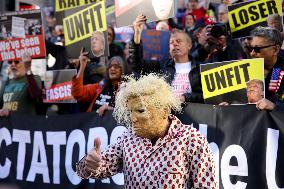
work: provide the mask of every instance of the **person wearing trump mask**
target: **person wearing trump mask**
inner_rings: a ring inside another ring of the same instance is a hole
[[[116,143],[109,145],[101,154],[100,147],[101,142],[99,138],[95,138],[95,147],[78,162],[76,168],[77,174],[83,179],[93,178],[98,179],[103,179],[121,172],[124,172],[124,188],[175,188],[179,189],[183,188],[199,188],[214,189],[218,188],[218,181],[216,180],[215,165],[209,145],[205,137],[201,135],[199,131],[189,125],[185,125],[175,116],[170,114],[171,110],[180,111],[181,107],[179,99],[175,97],[170,86],[163,77],[152,74],[141,76],[138,80],[130,77],[127,82],[122,83],[119,91],[116,97],[116,104],[114,110],[114,116],[119,123],[127,126],[127,130],[117,139]]]

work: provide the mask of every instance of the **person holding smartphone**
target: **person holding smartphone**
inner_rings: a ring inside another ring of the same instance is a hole
[[[84,52],[83,48],[80,53],[80,67],[77,76],[73,78],[72,83],[72,94],[74,98],[80,102],[85,102],[89,103],[87,110],[89,112],[96,111],[100,116],[104,116],[105,111],[113,109],[115,99],[115,95],[118,89],[119,84],[125,71],[125,64],[121,57],[115,56],[108,61],[106,74],[104,79],[97,83],[85,85],[83,83],[84,72],[89,60],[88,56],[89,52]]]

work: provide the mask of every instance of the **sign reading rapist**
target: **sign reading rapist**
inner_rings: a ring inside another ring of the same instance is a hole
[[[204,64],[200,65],[203,95],[205,102],[211,104],[218,104],[222,102],[227,102],[231,104],[244,104],[248,103],[247,92],[246,88],[247,82],[252,81],[258,80],[264,85],[264,58],[258,58],[256,59],[248,59],[233,61]],[[262,92],[264,92],[264,87],[262,87]]]
[[[143,46],[143,58],[146,60],[161,60],[167,58],[169,55],[169,41],[170,33],[167,31],[147,30],[143,30],[141,40],[142,38]]]
[[[108,55],[107,30],[106,14],[105,1],[99,1],[99,2],[91,4],[87,6],[82,6],[66,11],[65,14],[66,15],[63,19],[63,22],[65,45],[67,49],[67,54],[69,58],[78,58],[80,54],[80,50],[83,46],[87,52],[91,52],[89,56],[92,58],[95,57],[106,56]]]
[[[58,12],[59,12],[75,8],[81,6],[87,5],[95,3],[102,1],[104,0],[56,0],[55,3],[55,11]]]
[[[0,23],[1,27],[0,38],[0,61],[9,60],[19,60],[24,52],[28,52],[29,56],[30,54],[32,58],[45,58],[45,45],[42,25],[41,14],[41,10],[30,10],[26,11],[11,12],[0,14]]]
[[[228,6],[228,11],[230,29],[232,34],[232,37],[235,38],[245,37],[248,36],[253,29],[258,26],[267,26],[267,19],[269,15],[273,14],[277,14],[281,16],[283,15],[281,1],[277,0],[260,0],[256,1],[251,1],[235,4]]]
[[[70,69],[66,70],[60,70],[46,71],[45,76],[44,86],[45,90],[45,97],[42,102],[49,103],[76,103],[76,101],[73,97],[71,93],[72,85],[72,79],[76,74],[77,70],[75,69]]]
[[[115,143],[117,137],[121,135],[125,128],[116,124],[112,117],[112,112],[108,111],[103,118],[94,113],[88,113],[48,117],[38,116],[25,116],[13,115],[8,118],[0,118],[0,186],[8,189],[9,185],[21,189],[35,188],[48,189],[64,188],[73,189],[93,188],[118,189],[123,189],[123,174],[118,174],[103,180],[82,180],[75,174],[75,163],[94,147],[94,138],[100,137],[102,142],[102,149],[108,145]],[[284,134],[283,130],[284,118],[284,112],[274,112],[258,111],[254,105],[236,106],[216,106],[193,103],[186,107],[182,115],[178,116],[183,123],[190,124],[194,121],[194,125],[207,138],[213,153],[217,170],[216,174],[220,184],[220,189],[234,188],[261,189],[284,188],[284,176],[283,172],[284,166]]]

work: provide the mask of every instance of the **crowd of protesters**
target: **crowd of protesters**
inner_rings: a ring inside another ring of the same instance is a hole
[[[133,73],[137,74],[155,72],[167,75],[168,81],[177,97],[184,103],[204,103],[200,75],[200,64],[252,58],[264,58],[265,97],[256,101],[256,107],[260,110],[282,109],[284,105],[284,84],[283,80],[277,90],[270,87],[273,76],[284,70],[284,52],[282,48],[283,44],[282,17],[276,14],[270,15],[267,20],[268,27],[256,27],[248,38],[232,39],[229,28],[228,6],[243,1],[224,0],[220,3],[205,3],[208,1],[188,0],[189,1],[179,0],[176,17],[151,23],[146,23],[147,18],[142,14],[137,17],[133,24],[133,38],[122,41],[116,41],[116,30],[115,25],[109,25],[107,29],[108,35],[109,57],[97,57],[89,59],[83,49],[78,59],[68,59],[64,42],[64,33],[62,25],[56,25],[54,14],[49,14],[45,17],[48,27],[45,28],[46,38],[46,52],[55,58],[55,65],[48,66],[46,70],[71,69],[78,69],[78,74],[73,79],[72,93],[79,103],[74,104],[57,104],[55,110],[60,114],[97,111],[101,117],[106,110],[113,110],[116,91],[124,75]],[[41,99],[43,95],[42,84],[37,76],[32,74],[27,63],[27,57],[22,57],[21,61],[10,61],[1,63],[2,72],[0,85],[2,89],[0,93],[1,103],[0,116],[9,116],[12,112],[25,113],[34,113],[47,115],[51,105],[43,104]],[[143,29],[167,30],[171,32],[169,43],[169,49],[170,57],[166,60],[160,61],[156,60],[150,61],[143,60],[143,45],[141,41],[141,34]],[[11,91],[13,87],[21,90],[17,91],[18,95]],[[227,101],[220,104],[228,105]],[[19,82],[24,86],[19,87]],[[79,52],[81,47],[77,47]]]

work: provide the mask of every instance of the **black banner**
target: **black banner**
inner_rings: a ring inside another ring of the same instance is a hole
[[[107,112],[103,118],[94,113],[49,117],[33,116],[12,116],[8,118],[0,118],[0,188],[7,188],[7,185],[15,186],[20,189],[40,188],[45,189],[66,188],[70,189],[74,188],[123,188],[123,175],[120,174],[101,181],[87,180],[81,181],[75,172],[75,163],[89,150],[93,147],[95,137],[100,137],[102,141],[102,148],[115,141],[117,137],[126,129],[122,126],[118,126],[112,117],[111,112]],[[284,183],[284,125],[284,112],[274,112],[258,111],[254,105],[227,106],[223,107],[199,104],[189,104],[179,118],[185,123],[189,124],[193,123],[207,137],[213,152],[219,172],[220,188],[263,188],[284,188]]]

